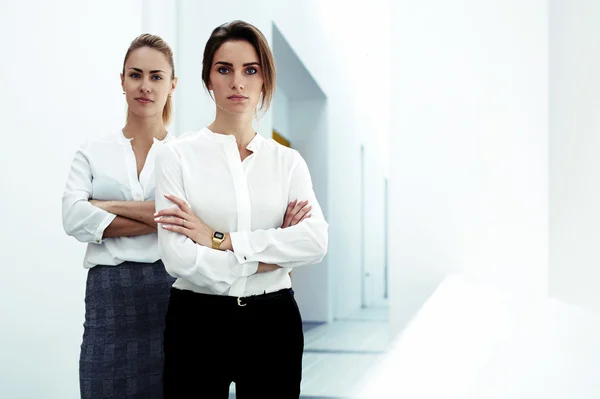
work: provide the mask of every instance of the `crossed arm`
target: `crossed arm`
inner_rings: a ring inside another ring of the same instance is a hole
[[[110,201],[88,200],[92,205],[116,216],[112,222],[104,231],[103,238],[131,236],[149,234],[157,232],[157,225],[154,219],[153,215],[155,208],[155,201]]]
[[[155,201],[110,201],[88,200],[92,205],[97,207],[117,216],[104,231],[103,238],[143,235],[157,232],[157,221],[155,217]],[[307,201],[298,202],[294,201],[289,204],[281,227],[284,228],[292,226],[311,216],[310,213],[311,207],[307,205]],[[210,238],[212,243],[212,232]],[[230,246],[230,240],[228,234],[229,244]]]
[[[156,218],[153,220],[159,223],[166,230],[172,231],[186,236],[197,244],[211,248],[214,231],[195,215],[185,201],[175,196],[167,194],[164,196],[178,207],[167,208],[155,213]],[[281,227],[283,229],[296,225],[302,221],[311,217],[310,211],[312,207],[308,205],[308,200],[300,201],[294,200],[288,204]],[[281,268],[281,266],[259,262],[257,272],[258,273],[273,271]],[[225,233],[225,238],[218,250],[227,251],[233,251],[233,248],[230,233]]]

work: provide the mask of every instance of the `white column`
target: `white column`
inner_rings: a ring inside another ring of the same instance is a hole
[[[600,38],[597,34],[597,28],[600,22],[600,3],[592,0],[559,1],[550,0],[550,238],[550,256],[549,285],[551,295],[568,302],[600,310],[600,228]]]

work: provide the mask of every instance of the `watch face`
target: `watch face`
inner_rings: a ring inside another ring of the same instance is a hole
[[[218,239],[220,240],[224,238],[224,234],[220,232],[215,232],[214,234],[214,238]]]

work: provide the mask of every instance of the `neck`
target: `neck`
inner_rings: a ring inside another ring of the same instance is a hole
[[[162,121],[162,115],[147,117],[142,117],[129,113],[128,120],[123,130],[125,137],[137,139],[139,141],[153,141],[154,138],[161,140],[165,137],[167,131]]]
[[[252,124],[253,118],[253,114],[241,114],[237,115],[229,114],[223,112],[217,108],[217,114],[214,122],[207,127],[214,133],[233,135],[236,139],[237,145],[244,148],[254,138],[255,132]]]

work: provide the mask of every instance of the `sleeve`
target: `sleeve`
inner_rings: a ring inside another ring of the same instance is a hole
[[[276,264],[286,268],[290,268],[317,263],[321,261],[327,253],[328,241],[328,224],[325,220],[320,206],[315,195],[309,170],[307,165],[303,158],[296,151],[297,157],[291,173],[289,194],[288,201],[299,200],[297,201],[308,200],[308,205],[312,205],[311,218],[306,219],[296,225],[284,229],[278,228],[230,233],[235,255],[240,263],[260,261],[269,264]]]
[[[158,227],[158,239],[159,253],[167,271],[173,277],[185,279],[200,287],[206,287],[218,294],[226,293],[237,279],[255,274],[258,268],[258,262],[246,262],[242,265],[231,251],[214,250],[197,244],[187,236],[174,232]],[[177,206],[165,198],[164,194],[170,194],[180,198],[189,204],[186,198],[183,181],[181,160],[169,144],[165,144],[157,154],[155,170],[156,176],[156,211],[173,206]]]
[[[88,152],[89,144],[83,144],[75,154],[62,198],[62,215],[63,227],[66,233],[71,236],[82,242],[94,243],[99,244],[105,241],[102,238],[104,231],[112,222],[116,216],[104,210],[94,206],[87,201],[92,197],[92,174]]]

